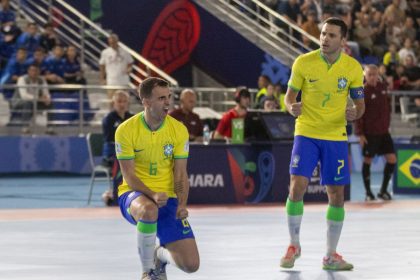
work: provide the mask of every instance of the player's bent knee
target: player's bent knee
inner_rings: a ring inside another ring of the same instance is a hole
[[[190,260],[184,265],[183,270],[187,273],[193,273],[197,271],[198,271],[200,265],[199,260]]]
[[[138,219],[151,220],[156,220],[158,216],[158,209],[156,205],[152,203],[148,203],[146,204],[142,204],[137,207],[134,207],[134,211],[132,211],[132,215],[136,218]]]

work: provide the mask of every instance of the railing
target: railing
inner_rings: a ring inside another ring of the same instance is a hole
[[[94,69],[98,69],[101,51],[107,47],[107,39],[111,33],[106,31],[90,20],[71,6],[62,0],[34,0],[28,1],[12,0],[11,5],[15,10],[25,18],[33,21],[37,23],[41,26],[48,22],[54,23],[55,29],[61,40],[67,44],[75,46],[79,50],[82,65],[88,65]],[[134,87],[138,84],[145,78],[151,75],[157,75],[167,80],[173,86],[178,86],[178,82],[172,77],[165,73],[139,54],[120,42],[119,46],[130,54],[133,58],[134,62],[130,76],[132,82],[130,86]]]
[[[299,55],[312,50],[313,48],[304,44],[299,37],[300,36],[307,38],[315,47],[320,45],[319,39],[314,37],[306,32],[298,26],[292,23],[272,9],[260,1],[256,0],[251,1],[255,5],[255,9],[250,8],[244,1],[236,0],[218,0],[219,6],[214,2],[211,2],[215,8],[224,13],[242,27],[251,31],[262,41],[268,44],[272,47],[282,52],[284,56],[288,58],[290,63]],[[288,28],[279,27],[278,23],[283,26]]]
[[[137,92],[131,88],[125,87],[106,86],[98,85],[75,85],[67,84],[65,85],[49,85],[44,87],[49,89],[52,99],[53,105],[51,109],[45,110],[48,114],[55,116],[55,118],[49,119],[46,124],[59,127],[70,125],[77,128],[77,133],[84,134],[86,127],[99,126],[103,116],[109,112],[110,108],[110,103],[106,91],[110,89],[122,89],[130,92],[131,102],[134,107],[133,113],[137,113],[143,109],[140,101]],[[197,107],[208,108],[220,114],[235,106],[234,98],[235,88],[193,88],[197,93]],[[398,101],[400,97],[404,96],[409,97],[420,97],[420,91],[391,91],[392,114],[395,119],[400,115]],[[23,111],[13,109],[6,100],[0,101],[0,108],[9,108],[9,110],[0,110],[0,119],[6,119],[15,114],[23,113]],[[31,119],[29,123],[17,122],[7,124],[26,125],[30,127],[40,126],[35,121],[38,111],[37,105],[34,99]],[[9,89],[16,90],[23,87],[28,88],[36,87],[39,89],[44,86],[30,86],[2,85],[0,89]],[[185,88],[176,87],[171,88],[173,96],[178,95]],[[72,114],[73,120],[59,120],[61,115]],[[250,89],[251,95],[253,101],[257,91],[256,89]],[[174,98],[172,105],[179,103],[176,97]],[[95,91],[95,94],[86,94],[87,91]],[[93,120],[86,119],[89,113]],[[96,103],[96,106],[89,106],[89,103]],[[67,106],[72,103],[75,106]],[[413,107],[412,102],[409,106]],[[65,96],[70,95],[71,97]]]
[[[20,88],[35,88],[40,89],[47,88],[51,94],[52,100],[52,108],[42,111],[49,116],[44,125],[55,127],[60,127],[71,126],[77,128],[77,134],[84,134],[87,126],[100,126],[102,119],[110,110],[110,102],[106,91],[112,89],[118,89],[127,90],[130,94],[133,111],[133,113],[137,113],[143,109],[136,90],[128,87],[124,87],[95,85],[78,85],[67,84],[65,85],[29,86],[7,85],[0,86],[0,89],[18,90]],[[234,94],[237,88],[195,88],[197,95],[197,107],[210,108],[216,112],[223,113],[234,106]],[[40,112],[35,99],[31,110],[14,109],[11,105],[11,100],[0,102],[0,107],[7,107],[8,110],[0,110],[0,119],[11,119],[3,123],[8,126],[29,127],[33,131],[41,125],[35,121]],[[13,116],[29,112],[33,115],[28,122],[22,121],[17,118],[14,120]],[[178,95],[185,88],[176,87],[172,87],[173,96]],[[257,91],[256,89],[250,89],[251,96],[252,101]],[[62,116],[70,115],[72,116],[71,120],[67,120]],[[178,102],[175,96],[172,105]],[[96,103],[96,106],[90,106],[89,103]],[[87,94],[88,91],[96,93]]]

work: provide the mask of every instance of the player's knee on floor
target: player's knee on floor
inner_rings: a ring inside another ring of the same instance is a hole
[[[200,265],[199,260],[196,260],[192,259],[190,260],[186,260],[184,264],[182,266],[182,270],[187,273],[192,273],[196,272],[199,268]]]

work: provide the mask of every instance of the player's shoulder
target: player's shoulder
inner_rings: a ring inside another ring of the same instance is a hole
[[[126,129],[132,130],[133,126],[138,125],[139,125],[140,120],[141,116],[142,113],[139,113],[132,116],[123,122],[118,126],[117,130],[128,130]]]
[[[349,69],[355,69],[362,70],[362,66],[359,61],[358,61],[354,58],[343,52],[341,55],[342,55],[342,59],[341,57],[342,63],[343,63],[352,68]]]
[[[303,62],[315,60],[319,60],[320,58],[320,50],[318,49],[307,53],[299,55],[296,60],[296,62]]]

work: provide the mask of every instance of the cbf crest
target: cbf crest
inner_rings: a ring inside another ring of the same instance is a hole
[[[338,78],[338,91],[340,91],[344,90],[347,86],[347,82],[348,82],[346,78],[345,77],[342,77]]]
[[[173,156],[174,145],[170,143],[168,143],[163,146],[163,148],[164,158],[167,159],[171,159]]]

